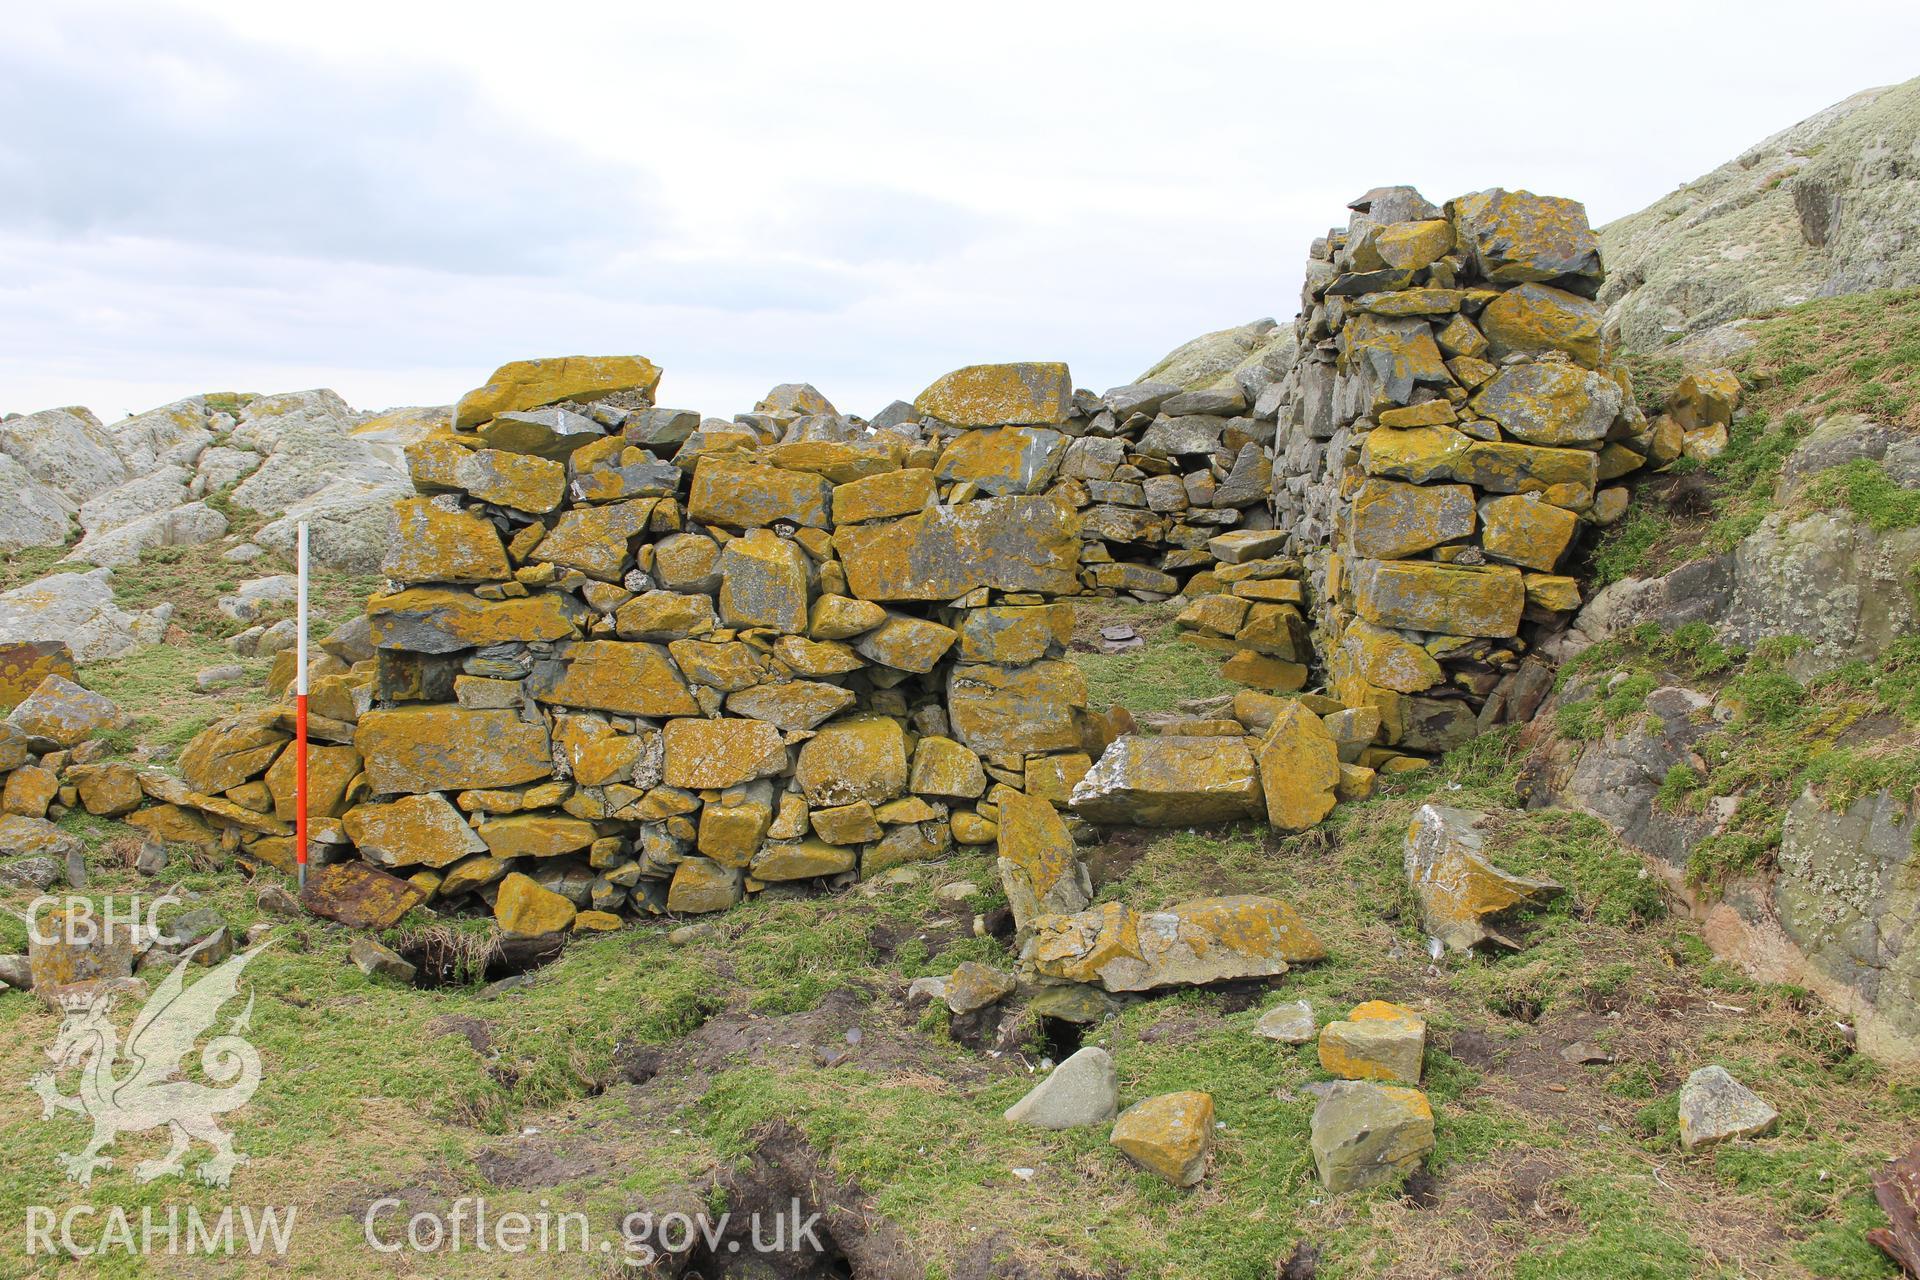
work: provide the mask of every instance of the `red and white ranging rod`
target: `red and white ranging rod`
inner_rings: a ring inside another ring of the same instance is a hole
[[[297,526],[297,667],[295,677],[296,854],[298,888],[303,891],[306,885],[308,857],[308,525],[303,520]]]

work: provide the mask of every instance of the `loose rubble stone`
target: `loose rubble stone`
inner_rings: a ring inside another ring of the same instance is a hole
[[[1211,1095],[1199,1090],[1158,1095],[1135,1103],[1117,1118],[1109,1141],[1141,1166],[1177,1187],[1193,1186],[1203,1178],[1214,1132],[1214,1105]]]
[[[1679,1095],[1679,1124],[1683,1147],[1691,1150],[1737,1138],[1758,1136],[1771,1130],[1779,1119],[1776,1111],[1719,1065],[1712,1065],[1694,1070],[1682,1086]]]
[[[1355,1080],[1380,1080],[1417,1086],[1421,1076],[1425,1045],[1425,1021],[1411,1010],[1389,1002],[1376,1000],[1357,1005],[1346,1019],[1329,1023],[1319,1034],[1319,1055],[1322,1067],[1338,1077]]]
[[[1112,1058],[1104,1048],[1086,1045],[1058,1064],[1027,1094],[1004,1112],[1004,1118],[1011,1122],[1052,1131],[1109,1123],[1116,1118],[1118,1093],[1117,1073]]]
[[[416,967],[389,948],[372,938],[363,936],[354,938],[349,945],[350,959],[367,976],[381,976],[403,984],[411,985],[417,973]]]
[[[1042,916],[1069,915],[1084,910],[1091,902],[1091,883],[1085,867],[1078,859],[1072,837],[1052,803],[1009,790],[999,802],[997,866],[1017,930],[1024,933]]]
[[[1420,1090],[1361,1081],[1338,1083],[1328,1090],[1315,1108],[1311,1129],[1311,1145],[1319,1178],[1328,1190],[1336,1193],[1367,1188],[1394,1181],[1415,1170],[1434,1147],[1433,1115],[1426,1096]]]
[[[1259,773],[1268,823],[1284,831],[1300,831],[1317,824],[1331,812],[1336,802],[1335,790],[1339,781],[1339,747],[1319,717],[1294,700],[1280,710],[1259,746]]]
[[[1495,936],[1485,922],[1517,907],[1537,903],[1563,892],[1562,887],[1550,881],[1513,875],[1494,867],[1483,855],[1484,838],[1480,828],[1485,814],[1426,803],[1416,812],[1405,838],[1404,865],[1406,875],[1421,903],[1424,930],[1454,951],[1464,951]]]
[[[109,698],[86,689],[66,677],[55,674],[47,676],[34,691],[8,714],[7,722],[34,740],[47,743],[54,748],[70,748],[106,729],[118,726],[124,719],[123,713]]]
[[[1197,985],[1240,978],[1278,976],[1290,963],[1322,959],[1325,948],[1289,905],[1277,899],[1253,896],[1197,899],[1160,912],[1142,913],[1115,902],[1072,915],[1042,916],[1036,920],[1031,959],[1040,975],[1066,981],[1096,983],[1108,991],[1139,991],[1174,985]]]
[[[1304,1044],[1314,1041],[1317,1035],[1316,1022],[1310,1005],[1304,999],[1283,1003],[1263,1013],[1255,1026],[1255,1033],[1265,1038],[1288,1044]]]
[[[947,979],[943,999],[949,1010],[956,1014],[967,1014],[998,1002],[1014,991],[1016,983],[1012,975],[969,960],[959,965]]]

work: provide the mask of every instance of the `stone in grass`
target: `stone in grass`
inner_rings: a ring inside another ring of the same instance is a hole
[[[1110,1142],[1134,1161],[1174,1185],[1184,1187],[1198,1183],[1204,1172],[1214,1132],[1214,1105],[1210,1093],[1187,1091],[1154,1096],[1135,1104],[1119,1116],[1110,1135]]]
[[[416,974],[416,967],[391,949],[371,937],[356,937],[350,944],[349,954],[352,961],[361,971],[371,977],[376,976],[385,977],[410,986]]]
[[[976,962],[968,961],[959,965],[949,977],[943,998],[950,1011],[956,1014],[967,1014],[997,1002],[1015,989],[1015,980],[1011,975]]]
[[[1690,1150],[1735,1138],[1757,1136],[1770,1130],[1778,1120],[1778,1113],[1757,1095],[1736,1080],[1722,1066],[1712,1065],[1691,1073],[1679,1092],[1679,1125],[1683,1146]]]
[[[1110,1122],[1116,1115],[1118,1087],[1114,1061],[1105,1049],[1087,1045],[1068,1057],[1021,1099],[1003,1113],[1006,1120],[1051,1131]]]
[[[1424,1049],[1425,1021],[1408,1008],[1378,999],[1356,1006],[1345,1020],[1330,1023],[1320,1034],[1319,1055],[1322,1067],[1337,1077],[1353,1080],[1379,1080],[1414,1085],[1420,1080]]]
[[[1262,1037],[1283,1043],[1296,1045],[1310,1042],[1315,1038],[1317,1027],[1310,1004],[1303,999],[1284,1003],[1264,1012],[1255,1025],[1255,1033]]]
[[[1434,1147],[1433,1115],[1426,1095],[1417,1089],[1359,1081],[1337,1083],[1328,1088],[1316,1107],[1311,1124],[1311,1146],[1319,1177],[1329,1191],[1341,1192],[1375,1186],[1413,1171]]]

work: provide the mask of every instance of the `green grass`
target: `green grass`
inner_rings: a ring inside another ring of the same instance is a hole
[[[1267,1276],[1303,1241],[1321,1248],[1321,1275],[1890,1275],[1861,1233],[1882,1220],[1863,1179],[1920,1115],[1920,1085],[1857,1059],[1806,994],[1751,981],[1717,960],[1602,823],[1575,814],[1521,811],[1518,732],[1490,733],[1294,837],[1255,827],[1153,833],[1088,851],[1103,869],[1098,897],[1147,909],[1229,892],[1277,894],[1294,904],[1328,949],[1325,961],[1296,966],[1267,989],[1184,991],[1131,1000],[1086,1034],[1116,1055],[1123,1105],[1168,1089],[1208,1089],[1221,1122],[1207,1179],[1191,1192],[1169,1188],[1112,1149],[1104,1127],[1062,1133],[1016,1130],[1000,1114],[1029,1088],[1036,1043],[994,1058],[955,1042],[943,1011],[903,1005],[905,984],[972,960],[1010,968],[1015,958],[971,919],[1003,903],[991,850],[963,851],[906,882],[805,899],[765,894],[714,920],[712,936],[675,948],[654,924],[578,941],[524,986],[489,998],[476,983],[428,992],[362,976],[347,960],[345,930],[274,919],[274,944],[248,973],[257,997],[252,1034],[270,1069],[237,1132],[253,1159],[226,1194],[172,1182],[136,1187],[128,1171],[158,1140],[122,1138],[122,1162],[88,1192],[58,1180],[52,1153],[73,1148],[79,1122],[44,1123],[18,1090],[0,1100],[12,1157],[0,1172],[0,1220],[19,1220],[24,1205],[297,1202],[309,1220],[292,1265],[253,1273],[358,1277],[367,1258],[349,1207],[383,1192],[423,1188],[431,1200],[481,1188],[500,1211],[548,1200],[614,1219],[641,1200],[727,1176],[775,1123],[797,1127],[833,1176],[854,1180],[942,1276],[987,1234],[1027,1272],[1228,1280]],[[1586,701],[1600,732],[1626,724],[1663,670],[1729,693],[1741,717],[1726,728],[1789,771],[1756,768],[1743,787],[1783,787],[1808,769],[1835,795],[1900,775],[1885,757],[1832,740],[1805,761],[1787,758],[1792,736],[1828,732],[1846,709],[1920,714],[1920,641],[1810,686],[1784,679],[1786,652],[1731,653],[1702,628],[1640,633],[1591,652],[1567,678],[1627,678]],[[1437,1111],[1430,1208],[1389,1189],[1331,1198],[1318,1184],[1309,1147],[1318,1055],[1251,1034],[1263,1006],[1305,998],[1322,1024],[1375,997],[1418,1008],[1430,1029],[1425,1085]],[[1487,844],[1500,866],[1557,879],[1569,893],[1512,923],[1523,949],[1432,960],[1401,862],[1408,820],[1424,801],[1507,810]],[[170,746],[234,695],[183,692],[235,629],[212,608],[235,569],[190,556],[152,559],[115,576],[128,604],[176,599],[186,639],[84,673],[142,715],[135,738]],[[1147,710],[1229,691],[1214,656],[1175,642],[1164,606],[1102,605],[1151,638],[1140,655],[1083,655],[1095,699]],[[1677,1150],[1673,1092],[1686,1069],[1721,1060],[1783,1111],[1779,1136],[1697,1156]],[[603,1166],[517,1189],[486,1184],[481,1154],[548,1142],[606,1156]],[[58,1021],[35,1001],[0,995],[0,1078],[25,1079]],[[261,918],[250,883],[210,864],[168,876],[241,929]],[[73,813],[61,822],[90,845],[95,892],[153,891],[104,850],[122,825]],[[1547,1214],[1496,1211],[1519,1161],[1548,1164]],[[841,1009],[866,1035],[845,1066],[821,1066],[818,1021]],[[1618,1060],[1607,1068],[1571,1067],[1555,1051],[1574,1034],[1601,1038]],[[644,1089],[624,1082],[623,1052],[655,1045],[671,1065]],[[1676,807],[1701,803],[1740,761],[1715,759],[1712,772],[1666,797]],[[344,619],[368,583],[334,577],[322,597]],[[434,1258],[434,1274],[495,1275],[495,1258]],[[144,1264],[92,1263],[44,1269],[41,1274],[145,1275]],[[960,879],[980,888],[958,911],[935,904],[935,888]],[[1787,1224],[1782,1236],[1727,1231],[1760,1212]],[[491,924],[467,919],[433,925],[478,943]],[[476,1051],[449,1018],[483,1025],[492,1043]],[[23,944],[19,921],[0,913],[0,945]],[[0,906],[23,907],[26,891],[2,890]]]
[[[1135,712],[1176,710],[1179,702],[1228,694],[1242,688],[1220,675],[1222,655],[1177,641],[1173,620],[1179,610],[1168,604],[1135,604],[1115,600],[1080,609],[1076,640],[1085,648],[1074,655],[1089,687],[1089,705],[1098,711],[1117,704]],[[1147,644],[1142,648],[1114,654],[1098,651],[1099,627],[1120,621],[1132,625]]]
[[[1619,1280],[1689,1280],[1702,1274],[1700,1251],[1692,1245],[1679,1221],[1664,1209],[1657,1180],[1647,1173],[1621,1169],[1617,1175],[1566,1179],[1559,1188],[1588,1231],[1575,1242],[1530,1248],[1516,1261],[1515,1280],[1555,1280],[1570,1276],[1607,1277]]]
[[[1856,459],[1816,475],[1807,485],[1795,506],[1813,509],[1844,507],[1876,532],[1886,532],[1920,526],[1920,491],[1902,488],[1887,474],[1880,462],[1870,459]]]

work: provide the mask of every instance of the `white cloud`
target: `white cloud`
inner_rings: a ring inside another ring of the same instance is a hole
[[[1123,382],[1190,335],[1265,315],[1291,317],[1306,240],[1344,218],[1343,202],[1374,184],[1412,181],[1435,199],[1499,183],[1576,196],[1601,220],[1632,211],[1770,133],[1864,86],[1905,77],[1920,20],[1910,5],[1855,4],[1846,21],[1807,23],[1803,5],[1619,3],[1600,11],[1492,2],[1456,12],[1385,0],[1348,12],[1301,5],[839,5],[425,4],[338,0],[324,7],[184,0],[176,4],[50,4],[12,15],[0,82],[0,410],[81,402],[110,417],[200,389],[331,385],[362,407],[449,400],[507,358],[567,352],[644,352],[667,368],[663,398],[712,413],[737,412],[775,381],[811,379],[845,408],[868,413],[962,362],[1064,357],[1085,386]]]

